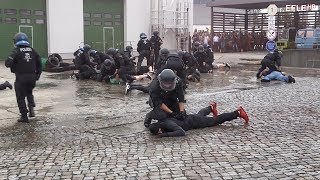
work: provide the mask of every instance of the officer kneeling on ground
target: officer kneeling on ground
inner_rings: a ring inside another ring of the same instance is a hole
[[[147,128],[150,124],[152,119],[161,120],[165,119],[169,117],[174,117],[179,118],[185,115],[185,111],[184,107],[185,99],[183,89],[183,84],[181,81],[171,69],[164,69],[156,78],[156,79],[151,82],[150,87],[150,95],[151,105],[153,106],[153,110],[147,114],[145,119],[144,124]]]
[[[6,67],[12,68],[11,71],[16,74],[15,89],[18,106],[21,114],[21,118],[17,122],[30,122],[27,115],[28,111],[29,113],[29,117],[35,117],[34,109],[35,105],[33,93],[33,90],[36,84],[36,81],[39,80],[40,76],[42,72],[41,62],[41,58],[37,52],[30,46],[26,34],[22,33],[17,33],[14,37],[14,43],[15,47],[10,55],[5,62]],[[29,112],[26,106],[25,98],[27,97]]]
[[[258,79],[264,76],[261,81],[262,82],[269,82],[272,80],[277,80],[289,83],[295,83],[295,79],[291,76],[285,76],[281,71],[281,62],[283,55],[281,51],[275,50],[274,52],[267,54],[261,62],[261,66],[256,76]],[[268,69],[268,70],[265,69],[269,68]]]

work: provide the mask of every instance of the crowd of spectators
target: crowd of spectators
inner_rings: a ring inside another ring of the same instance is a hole
[[[193,32],[192,42],[198,42],[202,44],[207,44],[211,46],[215,53],[216,52],[239,52],[248,51],[261,50],[265,49],[265,45],[268,40],[266,37],[265,32],[255,32],[241,31],[223,32],[225,33],[220,32],[216,32],[211,35],[209,29],[205,30],[199,30],[195,29],[194,34]]]

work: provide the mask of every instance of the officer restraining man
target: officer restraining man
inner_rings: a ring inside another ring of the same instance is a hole
[[[87,44],[86,43],[83,47],[83,48],[78,49],[75,53],[74,51],[75,60],[74,58],[74,63],[79,72],[78,74],[75,74],[76,78],[81,80],[84,79],[90,79],[95,77],[96,72],[94,68],[97,64],[93,62],[90,61],[90,54],[91,47]]]
[[[5,90],[7,88],[12,89],[13,88],[11,84],[7,81],[4,82],[6,83],[0,84],[0,90]]]
[[[261,81],[262,82],[269,82],[272,80],[277,80],[289,83],[295,83],[295,79],[291,76],[290,75],[288,76],[283,75],[281,71],[281,60],[283,56],[282,52],[277,50],[274,51],[274,52],[267,54],[261,62],[261,66],[256,76],[258,79],[264,76]],[[268,68],[268,70],[265,69]]]
[[[147,35],[145,33],[141,33],[140,35],[140,39],[137,45],[137,50],[139,54],[137,65],[137,72],[141,74],[141,66],[144,58],[148,59],[147,60],[147,65],[149,69],[149,72],[153,72],[153,62],[150,57],[151,53],[151,42],[147,39]]]
[[[30,47],[28,39],[25,33],[17,33],[14,37],[13,41],[15,46],[16,46],[5,62],[6,67],[11,68],[12,73],[15,73],[16,76],[15,87],[17,101],[21,116],[18,122],[23,122],[28,123],[29,121],[27,114],[29,113],[29,117],[35,117],[34,109],[35,105],[33,93],[33,90],[36,84],[36,81],[39,80],[40,76],[42,72],[41,62],[41,58],[37,52],[31,47]],[[29,112],[26,105],[25,98],[27,97]]]
[[[169,117],[180,117],[185,114],[185,110],[184,106],[185,100],[183,87],[183,83],[181,81],[171,69],[165,69],[151,82],[149,91],[150,97],[150,103],[153,108],[154,109],[147,114],[144,123],[145,127],[148,127],[150,124],[152,119],[163,120]]]
[[[237,110],[228,113],[224,113],[220,115],[211,117],[206,117],[212,112],[214,115],[216,112],[216,103],[212,103],[211,105],[207,107],[202,109],[196,114],[186,115],[182,118],[179,119],[175,118],[168,118],[164,120],[160,121],[154,121],[153,119],[149,127],[150,132],[154,135],[156,135],[159,137],[170,137],[185,136],[187,131],[191,129],[197,129],[215,126],[219,125],[227,121],[231,121],[239,117],[245,120],[246,123],[248,123],[249,119],[247,114],[244,109],[240,106]]]
[[[153,61],[155,65],[158,63],[159,59],[159,52],[161,48],[161,46],[163,43],[162,39],[159,37],[159,33],[158,31],[154,31],[152,37],[150,39],[151,44],[151,48],[153,52],[154,56],[154,61]],[[156,65],[155,68],[157,68]]]

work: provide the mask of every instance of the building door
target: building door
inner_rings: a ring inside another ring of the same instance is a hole
[[[124,39],[124,26],[123,21],[124,9],[124,5],[123,0],[84,0],[84,35],[85,43],[90,44],[94,50],[105,52],[108,48],[113,47],[119,49],[123,49]]]
[[[20,25],[19,28],[19,32],[25,33],[27,35],[29,42],[30,46],[33,47],[33,27],[31,26]]]
[[[12,50],[13,46],[13,37],[16,33],[20,31],[26,33],[32,45],[42,57],[47,57],[47,39],[46,16],[46,0],[32,0],[32,4],[30,1],[14,0],[0,0],[0,50],[0,60],[4,60],[9,55]]]
[[[104,27],[103,30],[103,34],[104,50],[105,52],[110,48],[114,47],[115,43],[114,45],[114,28],[112,27]]]

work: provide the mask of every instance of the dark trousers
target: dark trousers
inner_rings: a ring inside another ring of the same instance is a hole
[[[212,110],[210,106],[200,110],[197,114],[191,115],[189,115],[186,119],[186,123],[187,123],[189,128],[192,129],[197,129],[201,128],[210,127],[214,126],[219,125],[227,121],[231,121],[238,118],[238,112],[234,111],[235,112],[225,113],[224,113],[220,115],[216,118],[212,117],[208,117],[206,116],[212,112]]]
[[[135,73],[136,72],[129,67],[121,67],[118,72],[119,77],[126,83],[127,82],[131,82],[135,80],[131,75],[134,75]]]
[[[27,106],[26,105],[25,98],[27,98],[28,103],[28,107],[35,107],[34,97],[33,94],[33,90],[36,84],[36,75],[30,74],[25,74],[23,75],[18,75],[16,76],[15,89],[17,102],[19,109],[19,110],[22,115],[26,115],[28,112]]]
[[[137,72],[140,72],[140,69],[144,58],[148,59],[147,60],[147,65],[149,66],[153,66],[153,62],[152,62],[150,57],[151,53],[149,50],[142,50],[139,54],[137,66]]]
[[[150,87],[148,86],[141,85],[135,84],[131,84],[130,87],[131,90],[137,90],[141,91],[145,93],[149,93]]]
[[[78,71],[79,69],[78,77],[79,75],[79,79],[88,79],[92,78],[95,74],[95,73],[94,69],[87,65],[80,65],[82,66],[77,66]]]
[[[147,112],[146,117],[144,123],[145,124],[150,124],[152,119],[158,120],[160,121],[169,118],[170,115],[166,112],[160,108],[160,106],[156,107],[154,107],[154,109],[148,113]],[[169,103],[171,104],[165,103],[168,107],[170,109],[174,112],[180,112],[179,106],[178,102],[174,103]]]
[[[0,84],[0,90],[2,90],[6,89],[6,86],[4,84]]]
[[[208,73],[208,72],[210,69],[211,68],[207,65],[205,66],[199,66],[198,69],[200,73]]]
[[[154,61],[153,62],[154,62],[154,66],[155,66],[155,68],[158,68],[156,65],[158,64],[158,61],[159,61],[159,52],[160,50],[154,50]],[[160,67],[159,68],[160,68]]]

